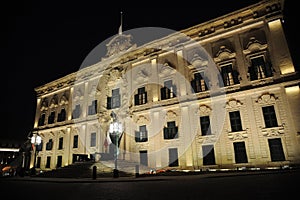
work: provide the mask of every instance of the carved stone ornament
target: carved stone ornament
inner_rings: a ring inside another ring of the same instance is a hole
[[[266,49],[267,49],[268,45],[267,44],[263,44],[254,37],[251,37],[249,40],[248,44],[246,45],[246,49],[244,50],[243,51],[244,54],[248,54],[256,52],[262,51]]]
[[[146,68],[142,68],[137,72],[137,76],[134,81],[137,83],[140,83],[147,82],[147,81],[149,78],[151,72],[147,69]]]
[[[244,104],[240,103],[242,102],[236,99],[230,99],[230,100],[226,102],[226,107],[227,109],[231,109],[238,108]]]
[[[40,110],[43,111],[48,109],[48,104],[47,99],[44,99],[41,104],[41,106]]]
[[[169,120],[174,119],[176,119],[177,115],[175,111],[171,110],[170,110],[168,111],[167,111],[166,115]]]
[[[208,61],[203,59],[203,58],[200,57],[198,53],[195,53],[191,61],[192,66],[191,64],[189,67],[190,70],[203,71],[207,68],[208,62]]]
[[[83,98],[83,91],[82,93],[81,89],[77,89],[75,93],[74,94],[74,100],[77,101],[78,101],[78,100]]]
[[[137,124],[148,124],[149,123],[149,119],[143,115],[142,115],[138,117],[136,121]]]
[[[264,93],[266,94],[262,94],[256,101],[256,103],[265,104],[274,104],[275,102],[278,98],[277,96],[276,98],[274,94]]]
[[[64,95],[63,95],[60,100],[60,104],[59,102],[60,105],[68,104],[68,100],[66,96]]]
[[[202,136],[198,134],[197,135],[197,140],[200,144],[204,145],[202,144],[212,144],[216,143],[217,139],[215,135]]]
[[[214,59],[215,62],[218,62],[226,60],[235,58],[236,54],[237,53],[234,53],[229,49],[224,46],[220,46],[220,48],[216,55],[216,57]]]
[[[50,102],[49,108],[57,107],[57,103],[58,105],[56,97],[53,97]]]
[[[134,46],[131,42],[132,40],[132,36],[130,35],[117,34],[106,46],[107,46],[107,52],[106,57],[109,57],[113,55],[116,55],[129,49]]]
[[[284,134],[284,127],[283,125],[279,127],[267,128],[263,128],[262,131],[261,130],[263,136],[268,137],[279,136],[283,134]]]
[[[196,115],[198,115],[205,116],[210,115],[210,114],[212,110],[209,106],[205,105],[201,105],[200,104],[199,109],[196,110]]]
[[[173,67],[172,68],[168,62],[165,62],[162,66],[161,64],[157,66],[159,66],[159,72],[160,72],[159,76],[166,76],[172,74],[174,74],[176,71]]]
[[[245,131],[233,132],[229,132],[228,134],[228,138],[231,140],[242,140],[248,137],[248,134],[246,129]]]

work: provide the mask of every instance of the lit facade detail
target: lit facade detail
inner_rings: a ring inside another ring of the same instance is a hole
[[[43,147],[39,152],[40,170],[49,170],[72,164],[78,157],[84,155],[97,161],[102,159],[96,156],[110,151],[107,141],[107,134],[115,129],[110,122],[110,112],[120,110],[118,118],[122,123],[123,135],[121,139],[118,159],[130,160],[147,165],[152,168],[199,169],[197,170],[247,167],[266,168],[300,164],[300,101],[299,88],[300,80],[295,71],[281,22],[283,5],[278,0],[261,1],[261,2],[240,10],[181,31],[196,41],[206,49],[221,74],[219,78],[212,80],[205,71],[209,67],[207,61],[195,52],[189,41],[183,41],[180,45],[180,49],[176,46],[169,47],[173,53],[163,52],[149,52],[131,44],[131,37],[120,34],[107,44],[108,50],[106,57],[96,64],[36,88],[37,104],[34,126],[37,133],[42,137]],[[224,109],[224,122],[216,124],[219,119],[213,115],[215,107],[210,101],[210,93],[213,87],[221,87],[226,94]],[[113,49],[111,45],[122,37],[126,43],[123,49],[131,51],[122,54],[122,59],[116,59],[106,71],[98,70],[106,59],[119,53],[122,49]],[[148,43],[152,47],[168,46],[175,35],[171,38],[167,37]],[[137,77],[130,85],[127,78],[123,80],[125,72],[130,77]],[[176,76],[176,72],[183,74],[186,80],[182,81]],[[190,58],[191,63],[183,62],[182,56]],[[124,101],[129,102],[128,107],[124,108]],[[123,84],[114,85],[117,80]],[[134,91],[126,96],[128,91]],[[122,113],[124,109],[129,112]]]

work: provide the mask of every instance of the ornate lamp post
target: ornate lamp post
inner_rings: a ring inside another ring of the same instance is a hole
[[[112,142],[115,146],[114,151],[114,164],[115,164],[113,172],[113,177],[115,178],[119,177],[119,172],[117,166],[117,162],[119,151],[119,142],[122,135],[123,130],[122,123],[118,121],[116,114],[113,112],[111,113],[112,121],[109,127],[109,131]]]
[[[38,154],[37,146],[39,146],[41,144],[42,140],[41,136],[40,136],[37,134],[33,134],[33,136],[31,138],[31,143],[34,148],[34,159],[33,168],[32,166],[31,171],[32,175],[35,175],[36,173],[36,162],[37,152]]]

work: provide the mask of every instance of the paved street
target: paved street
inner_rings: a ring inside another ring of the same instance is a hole
[[[110,178],[97,178],[96,180],[88,179],[53,179],[24,177],[10,178],[0,178],[1,193],[6,195],[11,199],[21,198],[30,199],[64,199],[81,200],[85,199],[112,200],[117,199],[128,200],[141,199],[145,200],[152,199],[201,199],[205,199],[209,200],[214,199],[244,199],[277,199],[281,198],[288,199],[299,199],[297,182],[300,177],[300,171],[284,171],[277,173],[240,173],[236,174],[232,173],[221,175],[195,175],[175,176],[139,177],[141,178],[129,177],[121,177],[116,179]]]

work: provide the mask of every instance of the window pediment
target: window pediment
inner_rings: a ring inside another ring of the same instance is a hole
[[[244,104],[239,100],[235,99],[229,99],[231,100],[227,101],[226,106],[227,109],[231,109],[238,108]]]
[[[274,104],[275,102],[275,101],[279,98],[274,95],[275,94],[266,93],[264,94],[261,95],[261,97],[260,95],[256,101],[256,103],[265,104]]]
[[[236,53],[233,52],[229,49],[225,47],[227,46],[220,46],[220,48],[216,55],[216,57],[214,59],[215,62],[220,62],[226,60],[235,58],[236,54]]]
[[[159,68],[160,75],[159,73],[160,76],[165,76],[176,73],[176,70],[167,62],[165,62],[162,66],[160,63]]]
[[[244,54],[250,54],[255,52],[264,51],[266,48],[267,50],[268,45],[267,44],[263,44],[254,37],[251,37],[249,40],[248,44],[246,45],[246,49],[244,50],[243,51]]]
[[[63,95],[60,100],[60,105],[68,104],[68,100],[66,96],[64,95]]]

